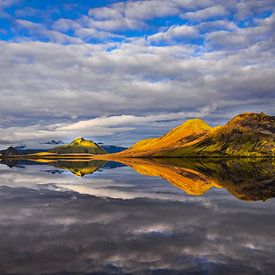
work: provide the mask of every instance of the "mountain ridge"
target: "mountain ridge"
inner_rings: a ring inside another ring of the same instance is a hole
[[[196,140],[200,139],[209,132],[213,131],[213,128],[206,124],[203,120],[199,119],[191,119],[180,125],[172,129],[164,135],[158,138],[153,138],[142,140],[138,142],[132,146],[127,150],[123,151],[118,154],[123,154],[128,151],[137,150],[136,156],[140,156],[139,155],[138,151],[142,150],[143,151],[148,149],[157,151],[161,148],[177,146],[186,146],[187,144],[191,144]]]
[[[202,120],[198,119],[189,120],[170,131],[161,137],[142,140],[138,142],[125,151],[113,155],[121,157],[224,157],[229,156],[246,157],[253,156],[257,157],[266,156],[275,156],[275,117],[262,113],[243,113],[234,117],[224,125],[212,128]]]

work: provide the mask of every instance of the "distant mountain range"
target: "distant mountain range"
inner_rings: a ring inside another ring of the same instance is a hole
[[[101,145],[102,148],[109,153],[117,153],[123,151],[127,149],[126,147],[122,147],[110,145]]]
[[[48,141],[40,144],[54,145],[64,144],[64,142],[60,140],[56,141],[57,140],[50,140],[52,141]]]
[[[173,129],[163,136],[158,138],[152,138],[143,140],[137,143],[125,151],[112,155],[118,157],[234,157],[248,157],[275,156],[275,117],[267,115],[263,113],[243,113],[235,117],[223,126],[212,128],[203,121],[199,119],[192,119]]]
[[[0,152],[3,156],[7,156],[16,155],[18,154],[18,151],[13,147],[11,146],[5,150],[1,150]]]
[[[158,138],[151,138],[140,141],[127,149],[109,145],[101,146],[93,141],[82,138],[78,138],[68,144],[58,146],[45,152],[34,149],[15,148],[11,147],[6,150],[1,151],[2,156],[23,155],[32,154],[38,157],[45,157],[50,154],[52,155],[86,154],[85,157],[89,157],[89,154],[94,155],[100,155],[100,159],[109,159],[139,157],[148,157],[152,158],[163,157],[275,157],[275,116],[270,116],[263,113],[244,113],[236,116],[223,126],[211,127],[200,119],[192,119],[173,129],[166,134]],[[53,140],[51,144],[58,143]]]
[[[31,149],[27,148],[24,146],[20,146],[12,147],[12,146],[4,150],[1,150],[0,152],[3,156],[20,155],[36,154],[38,153],[45,152],[45,150],[43,149]],[[111,145],[104,145],[100,146],[97,144],[98,146],[104,150],[104,153],[108,153],[110,154],[120,152],[127,149],[126,147],[123,147]],[[64,145],[64,147],[62,146],[58,146],[58,148],[54,148],[51,150],[49,151],[55,150],[59,151],[60,155],[62,153],[64,148],[66,148],[65,151],[67,151],[68,146]],[[75,153],[80,153],[84,150],[83,149],[82,147],[77,145],[78,147],[74,146],[77,144],[73,144]],[[94,146],[93,143],[90,145]],[[50,142],[52,143],[50,144],[56,144],[54,143]],[[51,143],[46,143],[49,144]]]

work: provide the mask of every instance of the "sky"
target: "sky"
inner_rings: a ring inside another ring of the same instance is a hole
[[[190,118],[202,118],[213,126],[223,124],[235,115],[244,112],[263,112],[274,115],[275,59],[275,29],[274,0],[168,0],[139,0],[135,1],[95,0],[76,1],[66,0],[55,1],[51,0],[0,0],[0,147],[5,148],[10,145],[25,145],[29,147],[36,147],[49,140],[56,139],[67,142],[77,137],[82,136],[107,144],[128,146],[141,139],[161,135]]]

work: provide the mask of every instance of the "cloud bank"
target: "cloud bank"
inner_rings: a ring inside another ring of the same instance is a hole
[[[8,144],[13,136],[18,143],[55,137],[65,138],[68,136],[85,135],[112,142],[111,135],[127,134],[132,130],[132,137],[129,143],[139,139],[141,129],[152,128],[152,134],[158,135],[178,123],[189,117],[201,117],[216,125],[224,122],[231,116],[244,111],[263,111],[274,115],[274,22],[274,1],[191,1],[150,1],[116,1],[112,4],[94,7],[89,3],[81,9],[81,13],[74,14],[74,9],[65,1],[61,1],[59,13],[53,6],[44,7],[44,17],[34,20],[41,12],[42,6],[31,6],[24,1],[1,2],[0,9],[2,13],[9,14],[11,18],[3,17],[3,21],[8,27],[10,23],[14,28],[2,30],[0,66],[0,119],[1,145]],[[164,114],[176,121],[158,122]],[[117,126],[122,119],[138,117],[123,123],[123,127]],[[78,125],[88,125],[85,130]],[[94,121],[104,123],[99,126]],[[177,116],[181,112],[183,116]]]

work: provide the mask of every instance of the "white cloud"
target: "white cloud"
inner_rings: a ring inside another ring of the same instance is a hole
[[[146,23],[149,19],[163,17],[176,15],[180,14],[182,10],[188,10],[196,8],[203,8],[209,6],[212,2],[212,1],[178,0],[163,1],[159,0],[145,0],[141,1],[135,1],[121,2],[110,5],[107,7],[94,8],[89,11],[89,13],[91,20],[89,21],[91,26],[104,30],[121,31],[121,29],[139,29],[148,27]]]
[[[64,31],[65,32],[70,30],[74,30],[82,28],[80,24],[77,22],[71,19],[66,19],[62,18],[54,22],[53,26],[53,29],[60,31]]]
[[[221,17],[226,16],[228,12],[227,11],[222,5],[217,5],[215,6],[207,7],[207,8],[195,11],[196,12],[190,12],[182,14],[182,18],[183,18],[196,21],[202,21],[212,17]]]
[[[200,23],[197,27],[201,34],[202,33],[207,33],[215,31],[234,31],[238,29],[238,27],[232,22],[228,20],[216,20],[214,21],[208,21]]]
[[[147,125],[153,125],[161,121],[165,121],[166,124],[173,120],[183,121],[186,117],[202,117],[211,114],[214,109],[215,111],[215,105],[210,108],[203,108],[197,112],[185,112],[160,114],[143,116],[125,115],[105,117],[100,117],[87,120],[82,120],[77,122],[58,124],[53,124],[45,125],[37,124],[25,127],[14,127],[0,128],[0,144],[6,146],[8,145],[24,143],[28,145],[42,140],[61,139],[71,140],[79,136],[88,136],[99,137],[108,136],[129,131],[134,130]]]
[[[227,53],[226,46],[219,47],[217,52],[205,52],[198,47],[185,45],[158,47],[148,46],[145,40],[140,39],[122,43],[98,44],[63,45],[35,42],[10,43],[4,42],[0,43],[1,56],[0,63],[1,98],[0,107],[3,127],[12,126],[16,127],[1,131],[1,139],[3,144],[13,138],[17,141],[34,140],[68,136],[69,139],[79,135],[104,136],[136,129],[133,124],[144,123],[140,128],[145,128],[156,120],[160,120],[163,113],[171,114],[191,111],[195,112],[206,106],[218,106],[217,111],[223,113],[225,118],[242,111],[260,111],[264,109],[271,114],[273,109],[272,97],[274,84],[272,61],[272,53],[268,49],[269,41],[248,45],[244,49],[235,51],[230,46],[230,54]],[[258,29],[249,29],[239,30],[241,36],[245,31],[250,36],[257,32],[270,30],[271,19],[266,19]],[[55,124],[56,120],[66,124],[67,129],[60,126],[48,127]],[[110,126],[126,119],[130,122],[114,127]],[[31,128],[21,127],[21,125],[39,125]],[[181,122],[184,117],[175,117]],[[237,43],[232,39],[227,43]],[[164,130],[170,126],[162,125]],[[249,108],[244,107],[247,102]]]
[[[234,31],[217,31],[206,35],[206,40],[210,46],[222,49],[226,49],[228,50],[235,51],[241,48],[246,48],[257,43],[261,43],[264,41],[272,40],[274,35],[273,31],[275,24],[275,14],[265,19],[259,19],[257,25],[255,26],[244,28],[235,28]]]
[[[76,37],[69,36],[65,34],[58,32],[54,30],[50,30],[45,27],[41,24],[32,22],[27,20],[18,19],[16,22],[17,25],[24,28],[34,37],[39,36],[39,37],[48,38],[50,41],[58,43],[64,43],[68,42],[73,43],[83,43],[81,42],[83,41]]]
[[[88,131],[93,129],[96,127],[113,127],[129,125],[135,126],[135,125],[147,123],[151,123],[162,120],[171,120],[178,119],[180,120],[186,117],[190,117],[191,116],[195,117],[199,117],[203,115],[209,114],[209,112],[205,113],[199,112],[181,112],[177,113],[160,114],[144,116],[125,115],[106,117],[101,117],[82,121],[64,126],[62,126],[57,130],[64,130],[68,131],[73,130],[86,130]]]
[[[150,43],[154,42],[158,43],[165,42],[171,42],[178,39],[182,39],[198,37],[199,36],[199,32],[198,31],[195,27],[186,25],[182,25],[180,26],[171,26],[168,30],[164,32],[160,32],[150,36],[148,36],[148,40]]]

